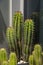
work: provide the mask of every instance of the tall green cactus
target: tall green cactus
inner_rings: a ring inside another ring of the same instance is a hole
[[[1,48],[0,51],[0,63],[2,64],[3,61],[7,61],[7,53],[5,49],[3,48]]]
[[[29,19],[26,20],[24,24],[24,54],[25,54],[25,56],[28,58],[28,53],[29,53],[29,50],[32,51],[29,49],[29,45],[31,45],[32,44],[32,40],[33,40],[34,24],[33,20]],[[26,49],[28,50],[27,52],[26,52]],[[25,52],[26,52],[26,53]]]
[[[29,65],[34,65],[34,60],[33,55],[30,55],[29,58]]]
[[[9,65],[17,65],[17,58],[15,53],[11,52],[10,54],[9,61]]]
[[[41,53],[42,57],[42,65],[43,63],[43,52]]]
[[[13,19],[13,24],[12,22],[13,26],[13,27],[15,31],[14,30],[15,34],[15,38],[16,36],[15,41],[17,38],[20,42],[21,33],[20,35],[21,27],[22,27],[23,27],[22,22],[23,24],[23,16],[21,12],[17,11],[18,12],[15,12]],[[22,26],[21,26],[21,25],[22,25]]]
[[[36,44],[34,48],[34,53],[33,54],[35,62],[36,65],[42,65],[42,60],[41,56],[42,50],[41,46],[38,44]]]
[[[23,16],[21,12],[17,11],[17,13],[16,11],[13,18],[13,22],[12,22],[14,30],[15,37],[14,37],[16,45],[16,48],[19,52],[19,57],[22,53],[22,38],[23,34],[22,36],[23,28]]]
[[[15,37],[14,32],[14,31],[13,27],[8,27],[6,31],[6,36],[8,41],[8,45],[9,45],[11,51],[12,48],[15,49],[14,40],[14,35]]]

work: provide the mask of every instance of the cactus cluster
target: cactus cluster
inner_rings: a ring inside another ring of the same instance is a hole
[[[33,38],[34,27],[34,23],[33,20],[29,19],[27,19],[24,24],[24,53],[26,57],[25,59],[29,58],[28,57],[29,51],[30,50],[31,53],[31,49],[28,48],[30,48],[30,45],[32,45],[33,40],[32,42]]]
[[[6,35],[8,42],[10,50],[12,50],[12,47],[16,53],[18,58],[20,58],[20,57],[22,54],[22,39],[23,33],[22,35],[23,31],[23,16],[21,12],[17,11],[17,13],[16,11],[13,17],[12,27],[8,27],[6,33]]]
[[[6,32],[6,36],[7,36],[8,42],[9,43],[10,51],[12,47],[14,49],[17,55],[17,56],[20,59],[23,54],[25,56],[25,58],[27,60],[29,52],[31,53],[32,42],[33,43],[33,32],[34,32],[34,23],[32,19],[28,19],[24,22],[24,20],[23,20],[23,14],[20,11],[15,12],[14,16],[13,16],[12,27],[9,27],[9,28],[8,27]],[[23,48],[25,48],[23,49]],[[12,28],[13,27],[13,28]],[[30,51],[29,51],[30,50]]]
[[[8,56],[7,56],[7,53],[5,48],[2,48],[0,49],[0,65],[17,65],[17,57],[16,57],[16,54],[14,52],[11,52],[8,60]],[[9,60],[9,61],[8,61]]]
[[[37,43],[34,47],[34,51],[32,53],[33,59],[34,63],[33,61],[32,65],[42,65],[42,56],[41,58],[42,49],[40,45],[38,44]],[[31,64],[31,62],[30,62],[32,59],[32,57],[29,56],[29,64]]]

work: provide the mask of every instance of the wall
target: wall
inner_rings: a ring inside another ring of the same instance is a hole
[[[20,0],[12,0],[12,15],[14,15],[15,11],[19,11],[20,9]]]
[[[8,45],[6,41],[5,32],[6,29],[9,24],[9,0],[0,0],[0,48],[4,48],[3,47],[7,49],[8,51]]]
[[[39,11],[40,7],[40,1],[38,0],[24,0],[24,18],[26,19],[27,18],[31,18],[32,13],[36,11],[36,12]]]
[[[42,46],[43,49],[43,0],[40,0],[40,43]]]
[[[0,9],[2,13],[4,20],[5,23],[8,27],[9,23],[9,0],[0,0]]]

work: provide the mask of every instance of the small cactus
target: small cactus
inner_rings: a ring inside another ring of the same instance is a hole
[[[17,65],[17,58],[15,53],[11,52],[9,59],[9,65]]]
[[[41,56],[42,50],[41,46],[38,44],[37,43],[34,47],[34,51],[33,54],[35,62],[36,65],[41,65],[42,64],[42,60]]]
[[[34,65],[34,60],[33,55],[30,55],[29,58],[29,65]]]
[[[7,61],[3,61],[2,65],[8,65],[8,62]]]
[[[42,49],[40,45],[38,44],[37,43],[34,47],[35,54],[38,59],[41,57]]]
[[[6,37],[8,41],[8,45],[9,45],[11,51],[12,48],[15,49],[14,40],[14,31],[13,27],[8,27],[6,31]]]
[[[3,48],[1,48],[0,51],[0,63],[2,64],[3,61],[7,61],[7,53],[5,49]]]

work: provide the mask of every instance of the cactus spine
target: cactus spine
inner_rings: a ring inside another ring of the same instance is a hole
[[[17,52],[19,51],[19,56],[22,54],[22,43],[21,42],[22,41],[22,34],[21,33],[23,32],[21,31],[23,26],[22,24],[23,23],[23,16],[21,12],[18,11],[14,14],[14,17],[13,17],[13,23],[12,24],[13,24],[13,28],[14,28],[14,34],[15,34],[15,43],[16,43],[16,48],[17,50],[16,50]],[[18,47],[19,49],[17,49]],[[17,50],[18,50],[18,51]],[[17,55],[18,55],[18,54]]]
[[[15,53],[11,52],[9,59],[9,65],[17,65],[17,58]]]
[[[34,23],[31,19],[27,19],[24,24],[24,53],[25,51],[26,53],[25,52],[25,55],[28,59],[28,55],[29,51],[28,48],[29,50],[29,45],[33,44],[32,43],[31,41],[33,40],[33,35],[34,27]],[[28,51],[27,52],[26,51],[27,48]],[[31,50],[30,51],[31,53]]]
[[[7,61],[7,53],[5,49],[3,48],[1,48],[0,51],[0,63],[2,64],[3,61]]]
[[[9,45],[11,51],[12,48],[15,49],[14,42],[14,32],[13,27],[8,27],[6,31],[6,36],[8,41],[8,45]]]
[[[30,55],[29,58],[29,65],[34,65],[34,60],[33,55]]]

